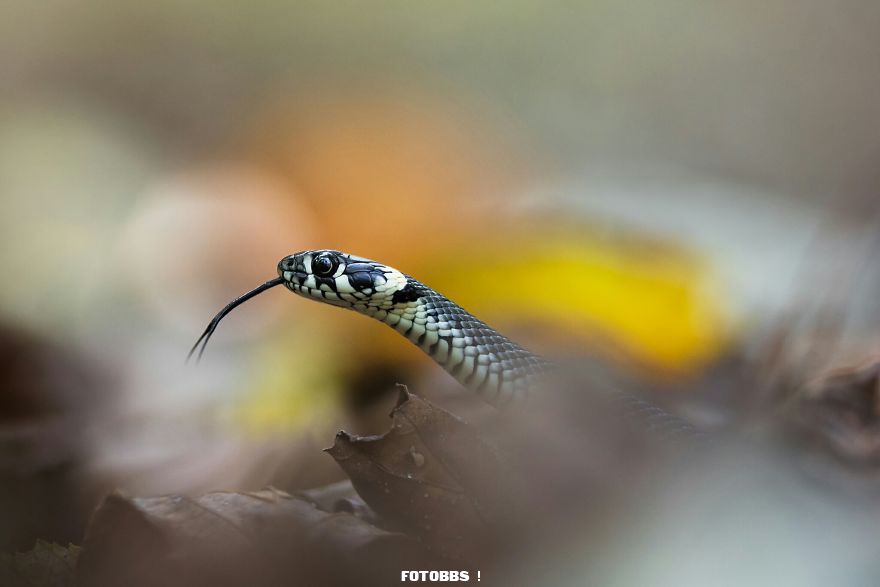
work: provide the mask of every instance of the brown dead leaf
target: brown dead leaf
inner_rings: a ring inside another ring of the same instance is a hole
[[[91,510],[100,497],[92,496],[86,484],[94,480],[84,466],[90,457],[92,449],[82,433],[106,404],[109,376],[85,356],[32,333],[18,329],[0,320],[0,551],[30,550],[37,539],[63,543],[79,541]]]
[[[320,487],[296,493],[296,497],[303,499],[313,504],[319,509],[326,512],[337,513],[342,512],[352,514],[372,525],[381,525],[378,516],[364,501],[357,493],[349,479],[341,481]]]
[[[819,439],[836,455],[847,460],[863,463],[880,463],[880,360],[862,368],[838,371],[819,379],[808,386],[797,398],[796,404],[798,420],[801,426]]]
[[[32,550],[23,553],[9,554],[0,554],[0,585],[7,587],[23,587],[46,586],[66,587],[74,585],[74,571],[80,550],[77,546],[71,545],[64,547],[56,544],[38,540]]]
[[[500,452],[472,427],[453,415],[411,394],[403,388],[392,414],[392,429],[382,436],[358,437],[340,431],[333,446],[327,450],[349,476],[358,492],[377,513],[403,531],[419,536],[432,550],[452,559],[471,560],[486,548],[488,536],[516,503],[516,485]]]
[[[95,514],[87,533],[77,571],[78,584],[84,587],[131,585],[195,586],[254,585],[320,584],[324,585],[385,583],[398,578],[400,565],[423,569],[428,564],[421,548],[412,540],[402,535],[381,530],[350,514],[323,512],[310,503],[273,489],[251,493],[212,493],[196,498],[173,496],[149,498],[129,498],[118,493],[109,496]]]

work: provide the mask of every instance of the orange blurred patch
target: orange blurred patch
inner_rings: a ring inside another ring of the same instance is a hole
[[[393,262],[412,256],[484,223],[507,190],[520,186],[527,174],[522,161],[516,161],[512,142],[498,139],[508,133],[487,121],[490,117],[476,108],[468,110],[457,96],[395,86],[362,85],[355,88],[316,84],[310,90],[284,99],[266,112],[256,134],[261,156],[279,170],[313,206],[323,229],[321,246],[334,247]]]
[[[285,182],[263,171],[240,165],[218,165],[171,178],[147,193],[123,230],[120,262],[140,298],[161,317],[172,323],[195,329],[204,323],[210,311],[223,306],[233,297],[275,276],[275,264],[280,257],[314,239],[314,215],[290,190]]]

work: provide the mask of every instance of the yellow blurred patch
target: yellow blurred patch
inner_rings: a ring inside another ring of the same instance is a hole
[[[250,383],[245,395],[231,406],[230,418],[235,426],[258,433],[288,428],[301,424],[318,422],[329,419],[338,405],[339,389],[339,378],[327,340],[310,336],[308,329],[304,329],[301,336],[285,336],[282,340],[259,346],[250,367],[251,373],[244,379]]]
[[[611,355],[637,361],[648,367],[677,372],[692,371],[719,354],[730,338],[730,324],[707,262],[694,253],[670,244],[632,237],[598,238],[589,235],[593,231],[552,230],[516,241],[494,238],[475,247],[459,248],[440,258],[433,258],[420,269],[420,277],[484,319],[501,327],[505,323],[520,323],[556,331],[570,341],[607,351]]]

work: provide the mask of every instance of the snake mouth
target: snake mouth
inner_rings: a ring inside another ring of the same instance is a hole
[[[279,277],[284,280],[286,286],[293,285],[291,284],[302,285],[305,281],[308,275],[304,272],[300,271],[283,270],[279,269]]]

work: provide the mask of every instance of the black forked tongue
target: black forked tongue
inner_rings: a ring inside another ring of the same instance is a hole
[[[284,283],[283,278],[278,277],[268,281],[261,285],[235,299],[224,307],[211,321],[206,329],[193,346],[187,357],[187,361],[189,361],[201,343],[197,359],[200,360],[204,352],[208,342],[222,319],[234,309],[243,303],[268,289]]]

